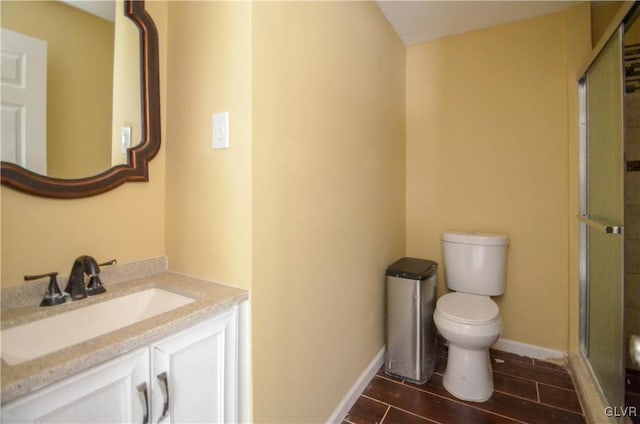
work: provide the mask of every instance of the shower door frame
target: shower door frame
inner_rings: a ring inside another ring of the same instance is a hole
[[[600,222],[589,217],[589,169],[588,165],[589,157],[589,150],[587,80],[587,73],[600,57],[601,53],[617,31],[622,33],[621,39],[624,40],[624,23],[620,22],[616,30],[597,52],[578,81],[579,131],[579,214],[577,218],[579,222],[579,294],[580,298],[579,309],[579,338],[581,352],[586,359],[589,351],[588,292],[589,277],[588,262],[589,244],[588,231],[589,227],[598,229],[606,234],[623,235],[623,226]],[[623,122],[621,122],[622,132],[622,150],[623,154],[620,159],[622,173],[624,163],[624,131]],[[624,81],[620,88],[620,92],[624,94]],[[620,109],[624,114],[624,105],[620,104]],[[624,201],[624,194],[621,200]]]
[[[619,149],[618,166],[611,169],[615,174],[606,174],[618,180],[622,193],[613,211],[618,207],[622,210],[624,199],[624,180],[623,176],[624,162],[624,127],[623,123],[624,109],[623,99],[624,89],[624,78],[623,55],[620,53],[620,84],[616,89],[619,96],[617,108],[621,116],[615,116],[612,122],[619,132],[609,134],[603,139],[600,132],[591,133],[589,104],[592,100],[589,93],[592,72],[598,64],[607,67],[603,54],[609,46],[623,52],[624,26],[622,22],[611,35],[585,71],[579,81],[579,138],[580,206],[578,218],[579,222],[580,286],[580,352],[588,365],[591,375],[603,398],[609,406],[624,407],[624,349],[623,345],[624,305],[624,289],[623,276],[624,264],[622,215],[619,222],[611,222],[616,218],[591,217],[592,206],[604,213],[605,217],[611,213],[611,209],[602,210],[602,199],[595,197],[592,205],[591,196],[600,192],[594,190],[597,186],[591,187],[592,179],[592,165],[596,162],[591,155],[590,148],[607,139],[615,141],[619,145],[612,145],[613,152]],[[597,234],[605,234],[605,237],[621,237],[613,242],[619,247],[620,255],[617,262],[611,263],[613,274],[604,277],[616,276],[617,281],[602,280],[602,274],[598,274],[598,265],[602,266],[601,256],[592,256],[591,251],[592,238],[595,253],[599,250],[595,241]],[[612,306],[614,328],[617,320],[620,324],[620,333],[619,341],[615,336],[616,332],[602,333],[602,327],[593,334],[590,330],[590,321],[600,316]],[[620,292],[619,299],[615,296],[603,304],[597,296],[592,298],[590,293],[604,289],[608,291],[607,287],[613,287],[613,293]],[[594,285],[592,288],[592,263],[595,271]],[[591,308],[594,302],[600,302],[601,308]],[[598,167],[593,166],[593,172],[598,175]],[[594,86],[594,93],[598,92],[598,86]],[[602,120],[601,115],[597,115],[597,119]],[[605,283],[617,286],[605,286]]]
[[[594,49],[589,61],[580,74],[578,90],[579,98],[579,195],[579,273],[579,341],[580,353],[587,364],[593,380],[596,382],[601,396],[609,402],[589,361],[589,300],[588,295],[589,273],[588,264],[589,228],[598,227],[599,230],[616,237],[622,237],[623,229],[621,221],[619,226],[599,223],[594,221],[587,215],[589,210],[588,195],[588,180],[589,176],[588,163],[588,142],[587,77],[588,73],[617,32],[621,33],[621,47],[623,52],[625,24],[636,19],[640,11],[640,4],[636,2],[627,2],[622,7],[598,44]],[[622,246],[620,262],[622,269],[620,281],[622,292],[622,303],[621,307],[622,325],[624,324],[624,246]],[[620,342],[622,348],[620,385],[622,389],[622,402],[624,407],[624,357],[626,349],[624,345],[624,329],[623,336]],[[624,103],[620,108],[622,115],[622,154],[620,160],[622,173],[624,168]],[[621,100],[623,102],[624,88],[624,75],[622,75]],[[622,183],[623,196],[622,200],[624,204],[624,177]],[[621,63],[624,59],[623,53],[621,59]]]

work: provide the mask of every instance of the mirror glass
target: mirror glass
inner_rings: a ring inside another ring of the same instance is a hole
[[[40,175],[63,179],[82,179],[102,173],[114,166],[128,163],[127,149],[141,143],[141,83],[139,30],[133,22],[125,16],[123,1],[1,1],[0,6],[0,25],[2,29],[2,161],[14,163]],[[30,60],[24,62],[17,53],[26,51]]]

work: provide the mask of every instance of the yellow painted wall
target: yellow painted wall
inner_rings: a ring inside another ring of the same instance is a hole
[[[67,271],[76,255],[85,253],[126,262],[167,254],[171,270],[252,289],[254,422],[324,422],[383,344],[383,295],[385,266],[406,253],[442,262],[439,236],[445,227],[505,232],[511,236],[507,292],[499,301],[508,339],[565,350],[570,336],[572,216],[576,201],[575,164],[571,70],[577,60],[566,50],[582,40],[585,11],[555,15],[453,37],[405,49],[375,4],[362,2],[147,2],[160,34],[163,148],[150,167],[150,183],[129,184],[94,198],[68,201],[38,199],[1,187],[2,285],[19,284],[25,272]],[[230,110],[231,149],[211,151],[211,114]]]
[[[170,269],[252,289],[253,311],[254,415],[255,422],[324,422],[357,377],[382,346],[382,306],[384,267],[404,253],[404,48],[374,3],[296,3],[170,2],[169,7],[169,40],[167,151],[167,247]],[[211,114],[222,111],[230,111],[230,150],[211,150]]]
[[[252,206],[251,202],[252,172],[251,130],[252,126],[251,95],[251,4],[247,2],[186,2],[171,1],[169,5],[169,26],[170,30],[168,76],[170,82],[166,93],[169,120],[167,124],[166,146],[167,150],[167,252],[171,269],[178,272],[202,277],[250,289],[252,270]],[[230,136],[230,150],[212,150],[212,114],[229,110]]]
[[[625,45],[637,44],[640,43],[640,19],[636,18],[635,22],[632,22],[630,28],[629,26],[625,35]]]
[[[561,13],[452,37],[408,48],[407,57],[407,255],[430,258],[442,263],[440,236],[443,230],[451,229],[505,233],[510,236],[506,293],[496,299],[500,307],[504,325],[503,338],[561,350],[567,350],[569,313],[568,258],[569,168],[566,16]],[[439,279],[439,293],[444,293],[444,278]]]
[[[129,183],[105,194],[84,199],[72,200],[51,200],[26,195],[2,186],[1,191],[1,226],[2,230],[1,251],[2,272],[0,281],[3,287],[20,284],[24,275],[56,271],[67,275],[75,258],[82,254],[90,254],[101,260],[115,257],[122,263],[165,255],[165,155],[164,147],[150,164],[150,183]],[[166,45],[167,29],[166,2],[148,2],[146,6],[159,29],[161,70],[166,69]],[[166,121],[165,107],[166,97],[161,95],[163,127]],[[166,75],[161,71],[161,92],[165,93]]]
[[[111,161],[111,141],[114,27],[112,23],[57,1],[1,1],[1,26],[47,41],[47,143],[48,175],[63,178],[78,178],[96,174],[109,168]]]
[[[383,292],[385,267],[404,253],[404,127],[405,49],[375,3],[353,2],[258,2],[253,7],[253,316],[254,422],[324,422],[383,344]]]
[[[592,2],[591,9],[591,37],[592,45],[595,46],[603,35],[616,14],[624,3],[624,1],[599,2]]]

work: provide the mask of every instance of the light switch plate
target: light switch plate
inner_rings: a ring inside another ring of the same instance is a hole
[[[225,149],[229,148],[229,112],[221,112],[213,115],[213,149]]]
[[[131,147],[132,128],[131,126],[121,127],[121,146],[120,153],[122,154],[126,154],[128,149]]]

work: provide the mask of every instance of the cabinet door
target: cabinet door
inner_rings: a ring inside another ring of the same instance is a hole
[[[143,423],[148,412],[148,402],[144,398],[143,389],[148,393],[149,381],[149,349],[145,348],[130,353],[27,395],[2,407],[2,423]]]
[[[152,348],[152,422],[173,423],[210,423],[237,422],[237,307],[233,307],[206,321],[155,344]]]

